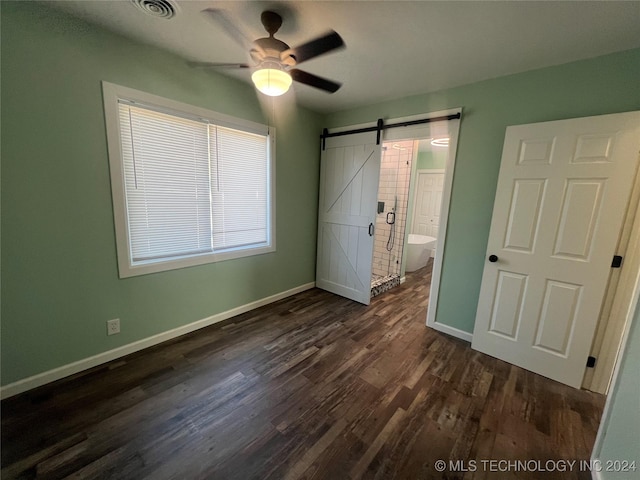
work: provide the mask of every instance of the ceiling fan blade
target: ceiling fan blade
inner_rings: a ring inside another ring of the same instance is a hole
[[[286,51],[281,54],[281,59],[284,59],[290,56],[293,56],[298,64],[344,46],[344,42],[338,33],[334,31],[330,31],[324,35],[315,39]]]
[[[189,66],[197,68],[242,68],[240,69],[247,68],[251,68],[250,64],[242,63],[228,63],[206,62],[188,62]]]
[[[264,56],[264,51],[254,43],[244,31],[235,25],[227,11],[221,9],[211,8],[207,8],[201,12],[225,31],[238,45],[242,46],[245,50],[256,51],[260,56]]]
[[[336,92],[340,88],[342,84],[332,81],[298,69],[291,69],[289,72],[293,80],[331,93]]]
[[[207,8],[201,12],[218,25],[223,28],[228,35],[241,46],[246,49],[250,48],[252,43],[248,38],[231,20],[227,12],[221,9]]]

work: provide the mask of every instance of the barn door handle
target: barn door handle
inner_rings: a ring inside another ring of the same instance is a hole
[[[373,236],[374,228],[374,227],[373,223],[370,223],[368,229],[369,236]]]
[[[488,261],[493,263],[498,261],[498,256],[494,255],[490,255],[488,259],[488,260],[490,260]]]

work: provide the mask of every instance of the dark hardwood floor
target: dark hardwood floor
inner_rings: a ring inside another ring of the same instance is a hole
[[[575,390],[472,350],[467,343],[425,327],[430,267],[408,275],[404,284],[373,299],[368,308],[316,288],[252,312],[15,397],[2,401],[2,478],[217,479],[369,479],[590,478],[589,472],[580,472],[577,466],[566,472],[517,471],[515,467],[500,472],[482,460],[588,460],[605,400],[601,395]],[[477,461],[475,469],[468,463],[449,466],[441,474],[433,466],[437,459]]]

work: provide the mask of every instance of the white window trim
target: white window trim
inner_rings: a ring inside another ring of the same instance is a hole
[[[171,100],[144,92],[103,81],[102,85],[113,205],[119,277],[123,278],[159,272],[273,252],[276,250],[275,221],[275,142],[275,128],[226,115],[191,105]],[[264,246],[172,258],[168,260],[133,264],[129,246],[128,217],[125,199],[125,182],[121,147],[118,105],[119,99],[157,108],[168,113],[205,119],[216,125],[263,135],[269,130],[269,177],[268,182],[269,214],[268,245]]]

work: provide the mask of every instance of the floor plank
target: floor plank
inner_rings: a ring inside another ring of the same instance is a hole
[[[408,275],[406,283],[374,298],[370,306],[364,306],[320,290],[314,289],[54,383],[2,401],[2,429],[1,474],[3,479],[59,478],[178,479],[420,479],[587,478],[584,472],[487,471],[481,460],[588,460],[604,404],[604,396],[570,388],[475,351],[465,342],[424,327],[432,265]],[[442,473],[435,468],[436,460],[452,461]],[[475,472],[453,467],[469,466],[471,461],[477,461]]]

